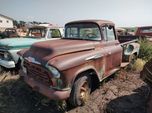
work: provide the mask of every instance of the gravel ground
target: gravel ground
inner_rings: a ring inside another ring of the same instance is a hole
[[[120,71],[119,77],[115,78],[112,79],[107,82],[102,84],[99,89],[92,93],[91,98],[91,99],[86,106],[76,108],[68,112],[69,113],[110,113],[146,113],[146,104],[150,91],[149,87],[139,78],[139,74],[137,73],[127,73],[123,71],[121,73]]]
[[[100,87],[94,91],[91,95],[90,100],[85,106],[70,109],[66,106],[65,102],[49,101],[45,98],[39,94],[34,92],[22,81],[18,79],[17,75],[15,76],[7,75],[5,79],[4,80],[5,74],[1,75],[0,78],[0,113],[66,113],[118,113],[146,113],[146,103],[150,92],[150,88],[139,78],[139,73],[128,72],[124,71],[120,71],[120,73],[114,78],[110,78],[109,80],[105,81],[102,82]]]

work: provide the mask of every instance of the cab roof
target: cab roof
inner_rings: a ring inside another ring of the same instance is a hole
[[[113,25],[115,25],[112,21],[104,20],[79,20],[77,21],[73,21],[66,24],[66,25],[70,24],[79,23],[94,23],[99,25],[100,26],[106,25],[106,24],[115,26]]]

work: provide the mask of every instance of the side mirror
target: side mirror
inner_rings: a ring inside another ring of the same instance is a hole
[[[109,29],[111,30],[113,27],[114,26],[109,25],[108,28]]]

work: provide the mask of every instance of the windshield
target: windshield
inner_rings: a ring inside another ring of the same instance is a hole
[[[92,23],[78,23],[74,24],[70,24],[66,26],[65,34],[65,38],[73,39],[92,40],[101,40],[101,37],[99,28],[96,24]]]
[[[141,28],[141,32],[144,33],[152,33],[152,27],[147,28],[149,27],[145,28]]]
[[[47,30],[46,28],[30,28],[27,34],[27,36],[35,38],[44,38],[46,34]]]

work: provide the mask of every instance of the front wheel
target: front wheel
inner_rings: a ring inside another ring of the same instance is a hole
[[[76,80],[74,83],[70,96],[69,100],[71,105],[75,107],[77,106],[81,106],[86,104],[86,103],[89,99],[90,94],[91,90],[91,84],[90,77],[86,75],[82,75],[84,76],[81,76],[77,79]]]

